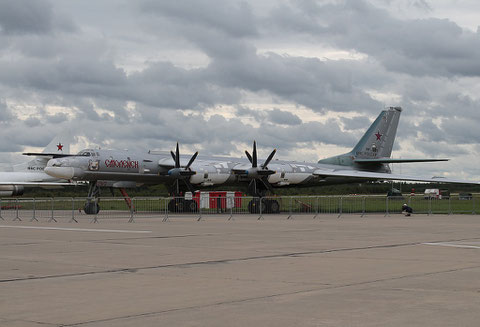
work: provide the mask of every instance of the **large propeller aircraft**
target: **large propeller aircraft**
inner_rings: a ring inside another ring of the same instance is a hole
[[[275,188],[292,186],[296,187],[370,181],[375,180],[399,180],[433,182],[468,183],[480,184],[475,182],[434,177],[418,176],[408,176],[391,173],[389,163],[403,163],[437,161],[444,161],[449,159],[392,159],[391,153],[402,108],[392,107],[383,110],[357,144],[350,152],[311,163],[277,160],[273,160],[277,149],[272,151],[266,160],[258,160],[257,145],[254,140],[252,154],[245,150],[246,158],[216,157],[199,156],[197,152],[191,156],[181,156],[178,143],[175,152],[154,151],[140,152],[86,149],[77,154],[49,160],[45,172],[54,177],[63,179],[89,182],[90,186],[85,212],[89,214],[97,213],[99,209],[97,198],[99,194],[98,187],[99,181],[109,181],[119,183],[140,185],[145,184],[166,184],[174,196],[169,206],[170,210],[196,210],[196,202],[183,199],[182,195],[186,191],[194,192],[200,188],[221,185],[248,185],[248,192],[255,197],[249,204],[249,208],[252,213],[259,203],[265,206],[264,212],[278,212],[280,206],[276,200],[264,198],[268,192],[273,193]]]

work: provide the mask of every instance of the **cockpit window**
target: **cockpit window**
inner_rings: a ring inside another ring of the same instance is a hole
[[[81,151],[76,155],[79,156],[91,156],[90,152],[86,151]]]

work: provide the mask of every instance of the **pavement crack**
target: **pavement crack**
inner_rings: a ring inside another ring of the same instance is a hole
[[[178,263],[150,266],[109,269],[104,270],[62,274],[55,275],[35,276],[18,278],[2,279],[1,278],[0,283],[16,282],[37,280],[59,278],[78,277],[98,274],[121,273],[125,272],[149,270],[171,268],[187,268],[202,265],[209,265],[229,263],[266,259],[285,258],[287,257],[294,258],[303,256],[329,253],[355,251],[392,248],[399,247],[420,245],[426,242],[424,240],[419,242],[413,242],[392,244],[376,245],[359,247],[343,248],[339,248],[296,252],[254,256],[239,258],[229,258],[214,260],[196,261],[194,262]],[[479,238],[470,238],[466,239],[446,240],[429,241],[430,243],[463,241]]]
[[[426,273],[412,274],[393,277],[360,282],[337,285],[318,287],[305,290],[301,290],[290,292],[277,293],[260,296],[246,298],[226,301],[222,301],[206,304],[176,308],[126,315],[127,316],[114,317],[88,321],[59,325],[62,327],[69,327],[85,325],[106,322],[111,322],[121,320],[156,316],[169,313],[190,310],[194,310],[207,308],[224,305],[232,305],[247,302],[269,299],[284,296],[305,294],[327,290],[359,286],[402,279],[409,278],[414,278],[454,272],[472,269],[479,269],[480,265],[439,271]]]

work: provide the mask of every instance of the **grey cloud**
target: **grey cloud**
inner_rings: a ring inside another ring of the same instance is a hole
[[[451,142],[452,139],[456,141],[455,143],[468,144],[473,144],[477,143],[480,139],[480,129],[478,126],[478,122],[473,120],[457,117],[454,119],[443,119],[441,125],[442,130],[444,130],[449,142]]]
[[[47,115],[46,118],[47,122],[54,124],[56,124],[67,121],[69,116],[64,113],[57,113],[53,115]]]
[[[302,121],[298,116],[287,111],[283,111],[279,109],[273,109],[268,112],[268,116],[270,121],[277,124],[290,125],[298,125],[302,123]]]
[[[358,116],[351,118],[343,117],[342,116],[341,121],[344,125],[345,129],[350,130],[365,129],[369,127],[367,126],[370,126],[372,122],[368,117],[362,116]]]
[[[10,34],[22,34],[26,33],[41,34],[50,32],[52,28],[52,20],[53,16],[51,4],[49,2],[40,0],[30,0],[16,1],[2,0],[0,3],[0,26],[3,33]]]
[[[196,28],[201,27],[210,30],[216,30],[235,38],[239,38],[247,36],[255,36],[257,33],[255,26],[255,18],[249,5],[245,2],[216,0],[210,1],[200,1],[190,0],[177,2],[173,1],[154,1],[148,0],[140,3],[140,10],[145,13],[152,15],[158,15],[166,19],[177,20],[183,25],[192,25]]]
[[[317,59],[284,57],[271,53],[264,56],[253,55],[245,57],[240,60],[231,61],[227,60],[215,60],[209,66],[208,70],[214,77],[217,84],[249,90],[255,92],[266,91],[283,98],[306,106],[316,111],[323,111],[328,108],[341,111],[364,110],[369,110],[373,107],[379,107],[379,103],[372,98],[352,82],[351,74],[358,63],[346,61],[336,62],[323,62]]]
[[[354,49],[380,61],[389,70],[415,75],[451,76],[453,75],[480,76],[480,64],[477,59],[480,54],[480,38],[477,34],[464,30],[454,23],[446,19],[429,18],[425,19],[398,19],[389,14],[386,10],[380,9],[363,0],[358,1],[348,0],[308,7],[308,12],[303,5],[296,6],[295,3],[272,12],[271,20],[279,30],[284,31],[302,32],[313,36],[322,42],[348,49]],[[292,11],[288,24],[284,23],[286,10]],[[305,26],[305,21],[310,21],[309,26]]]
[[[0,33],[7,35],[26,35],[30,34],[37,35],[42,35],[51,33],[56,30],[67,32],[72,32],[77,29],[73,22],[63,15],[55,14],[54,7],[50,1],[42,0],[24,0],[18,1],[0,0]]]
[[[0,77],[0,82],[7,85],[12,83],[41,91],[47,91],[76,96],[85,96],[100,100],[104,99],[141,102],[148,105],[164,108],[201,110],[206,107],[218,104],[232,104],[240,102],[242,89],[258,92],[265,91],[288,100],[310,107],[317,111],[332,109],[347,111],[362,109],[369,110],[380,105],[353,83],[351,76],[359,64],[351,62],[324,62],[314,59],[284,57],[273,54],[265,56],[252,55],[239,60],[215,60],[205,68],[187,70],[165,62],[151,63],[145,70],[128,75],[110,62],[92,58],[78,59],[66,57],[62,60],[19,59],[15,67],[6,62],[0,62],[0,69],[6,73]]]
[[[7,105],[5,100],[2,98],[0,98],[0,122],[3,123],[7,123],[11,121],[14,117]]]
[[[265,119],[266,115],[264,111],[251,109],[245,106],[237,106],[235,111],[237,116],[253,118],[257,120],[258,121],[262,121]]]
[[[24,122],[29,128],[39,126],[41,125],[41,120],[35,117],[30,117],[25,120],[24,121]]]
[[[202,76],[218,85],[225,85],[233,88],[246,89],[256,92],[264,90],[286,99],[295,101],[322,112],[325,108],[350,111],[355,103],[355,109],[380,105],[355,85],[352,79],[362,75],[363,67],[354,61],[331,62],[323,63],[316,59],[281,56],[271,53],[258,56],[253,40],[257,35],[258,26],[262,24],[261,19],[253,15],[247,5],[238,6],[228,2],[219,4],[215,1],[209,3],[215,14],[217,10],[223,15],[203,15],[205,2],[183,3],[160,3],[147,1],[143,3],[142,12],[154,16],[155,25],[151,28],[150,33],[176,26],[173,30],[200,48],[213,59]],[[307,6],[307,2],[302,2],[303,7]],[[246,26],[249,31],[243,31]]]
[[[464,155],[467,155],[468,153],[465,149],[454,144],[443,142],[435,142],[429,141],[425,142],[421,141],[417,141],[414,143],[416,151],[420,151],[426,155],[430,157],[437,158],[453,158]]]

